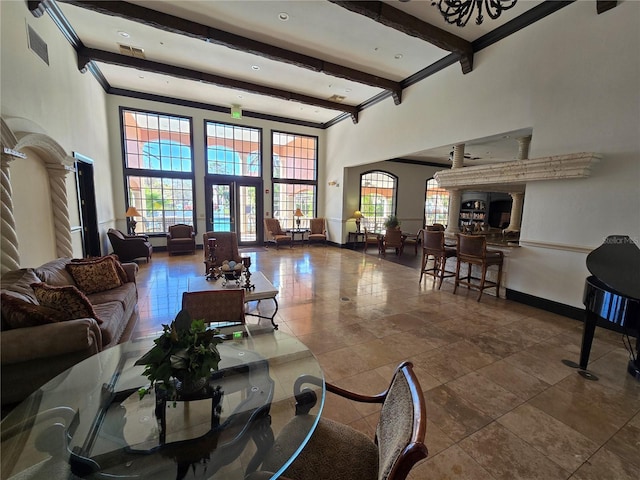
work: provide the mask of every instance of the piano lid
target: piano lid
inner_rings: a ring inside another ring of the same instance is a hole
[[[586,265],[591,274],[616,293],[635,299],[640,299],[640,250],[630,237],[621,235],[612,235],[607,237],[602,245],[588,254],[586,261]]]

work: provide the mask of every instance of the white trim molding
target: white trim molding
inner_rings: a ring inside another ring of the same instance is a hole
[[[545,157],[533,159],[518,160],[439,171],[435,173],[434,177],[440,187],[447,188],[503,185],[520,186],[522,192],[526,183],[536,181],[586,178],[590,176],[592,165],[603,158],[598,154],[594,153],[576,153]]]

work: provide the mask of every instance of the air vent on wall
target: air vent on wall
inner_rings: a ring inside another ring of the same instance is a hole
[[[48,48],[47,44],[44,41],[32,28],[30,25],[27,25],[28,29],[28,45],[30,49],[48,65],[49,65]]]
[[[137,47],[129,46],[131,45],[118,44],[119,46],[120,53],[137,58],[145,59],[144,49]]]

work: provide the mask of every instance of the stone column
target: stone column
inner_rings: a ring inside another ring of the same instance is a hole
[[[510,193],[512,200],[510,222],[507,228],[502,233],[515,232],[519,232],[521,227],[521,221],[524,197],[524,193],[519,192],[517,193]]]
[[[18,158],[18,155],[11,154],[3,148],[1,156],[1,204],[0,253],[0,274],[20,268],[20,259],[13,206],[9,164],[11,160]]]
[[[503,230],[503,234],[511,232],[520,232],[521,227],[522,211],[523,207],[524,193],[520,192],[510,193],[512,200],[510,219],[508,227]],[[519,149],[518,152],[518,160],[524,160],[528,159],[531,139],[531,136],[527,136],[518,138]]]
[[[529,158],[529,149],[532,136],[530,134],[529,136],[523,137],[518,138],[519,147],[517,160],[524,160]]]
[[[447,226],[445,233],[448,236],[454,236],[455,234],[460,232],[459,225],[459,218],[461,202],[461,191],[457,189],[448,189],[449,195],[449,204]],[[459,144],[454,146],[452,162],[452,169],[461,168],[464,166],[464,144]]]
[[[73,251],[71,235],[71,229],[68,208],[68,203],[66,187],[66,176],[70,170],[66,166],[58,164],[46,164],[49,175],[49,180],[51,193],[52,209],[54,220],[56,247],[56,252],[59,257],[69,257],[73,256]]]

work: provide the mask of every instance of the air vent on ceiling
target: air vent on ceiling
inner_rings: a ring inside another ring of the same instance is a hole
[[[330,97],[329,98],[328,100],[339,103],[343,102],[346,98],[347,97],[335,94]]]
[[[129,46],[131,45],[118,44],[119,46],[120,53],[137,58],[145,59],[144,49],[137,47]]]
[[[30,25],[27,25],[28,29],[28,45],[30,49],[48,65],[49,65],[48,48],[47,44],[44,41],[32,28]]]

